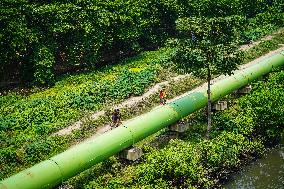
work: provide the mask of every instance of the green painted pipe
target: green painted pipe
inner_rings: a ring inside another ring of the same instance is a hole
[[[93,140],[82,143],[71,148],[66,151],[23,171],[0,182],[0,189],[28,189],[51,188],[59,184],[63,181],[81,172],[102,161],[139,141],[167,126],[176,122],[182,118],[207,105],[207,94],[206,89],[191,93],[166,105],[155,108],[151,111],[127,122],[124,125],[99,136]],[[246,85],[250,82],[265,74],[269,73],[272,69],[284,65],[284,51],[271,57],[241,71],[237,71],[235,74],[217,82],[212,87],[212,100],[214,101]]]

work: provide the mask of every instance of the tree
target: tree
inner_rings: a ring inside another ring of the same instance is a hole
[[[231,74],[243,60],[243,53],[237,48],[239,33],[242,27],[242,24],[245,19],[239,16],[231,16],[229,17],[218,17],[208,18],[204,17],[200,18],[193,17],[189,18],[184,18],[177,20],[177,30],[180,31],[180,38],[173,41],[170,44],[176,48],[175,60],[178,64],[179,67],[191,72],[195,75],[202,77],[206,77],[208,85],[207,95],[208,93],[208,123],[206,136],[208,139],[211,128],[211,92],[210,88],[212,76],[219,74]]]

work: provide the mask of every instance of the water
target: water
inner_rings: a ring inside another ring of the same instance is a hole
[[[284,141],[282,140],[281,144],[277,147],[270,150],[263,158],[256,161],[250,165],[246,167],[239,173],[233,175],[231,180],[227,184],[223,186],[226,189],[284,189]]]

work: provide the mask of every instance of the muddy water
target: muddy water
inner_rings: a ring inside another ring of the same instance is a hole
[[[224,185],[223,188],[230,189],[284,189],[284,140],[282,140],[281,144],[275,148],[274,148],[267,152],[263,158],[256,161],[250,165],[246,167],[240,172],[232,176],[231,181]]]

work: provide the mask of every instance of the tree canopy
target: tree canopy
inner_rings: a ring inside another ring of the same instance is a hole
[[[171,44],[176,49],[175,60],[179,66],[199,76],[204,76],[205,74],[208,84],[208,121],[207,136],[208,138],[211,127],[211,99],[210,82],[212,78],[212,75],[221,74],[231,74],[243,60],[243,53],[239,50],[237,45],[239,40],[244,20],[239,16],[230,16],[226,17],[215,17],[211,18],[201,17],[202,18],[195,17],[177,19],[177,30],[181,32],[181,38],[174,40]]]
[[[229,16],[231,17],[199,18],[196,17],[177,19],[177,30],[180,31],[181,37],[170,42],[169,44],[177,48],[175,59],[178,64],[183,68],[198,75],[204,75],[206,72],[209,65],[212,74],[230,74],[242,60],[242,52],[237,49],[237,45],[240,39],[240,35],[239,31],[242,30],[244,19],[238,16]]]
[[[46,1],[24,0],[1,0],[0,5],[0,22],[1,26],[0,33],[0,81],[6,81],[18,79],[25,81],[33,81],[43,84],[52,83],[57,73],[82,66],[96,67],[134,54],[147,49],[154,49],[162,46],[169,37],[175,37],[179,32],[175,26],[176,19],[178,24],[182,22],[195,21],[199,23],[198,19],[209,18],[215,23],[214,18],[228,17],[227,23],[237,15],[245,22],[244,29],[240,31],[242,40],[248,40],[256,38],[278,27],[283,26],[283,4],[281,0],[271,0],[267,1],[259,0],[201,0],[139,0],[60,0]]]

